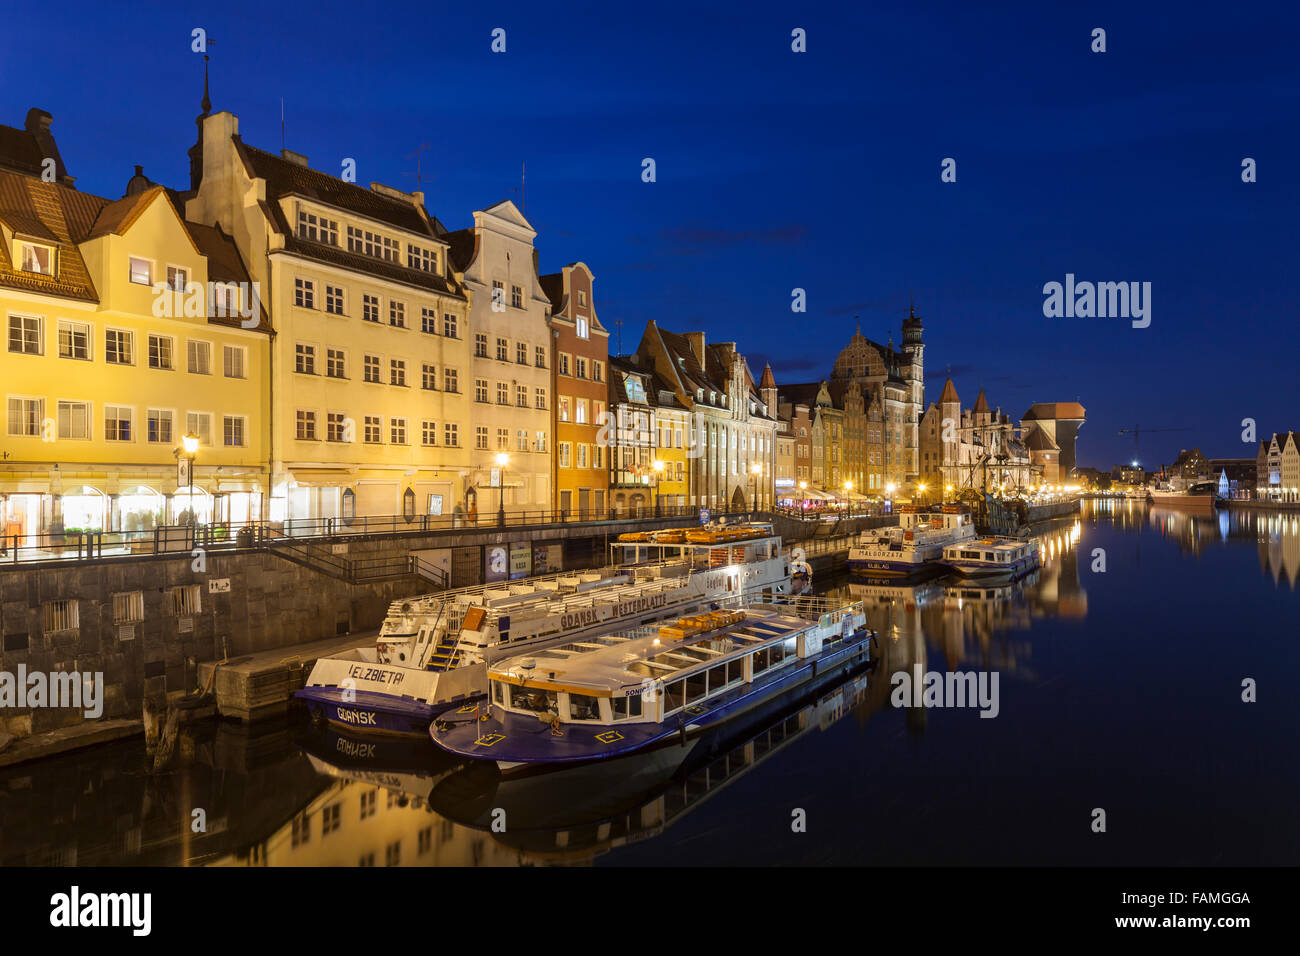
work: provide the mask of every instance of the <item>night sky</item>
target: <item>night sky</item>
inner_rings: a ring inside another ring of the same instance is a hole
[[[1196,444],[1209,456],[1245,456],[1240,420],[1254,417],[1261,435],[1300,426],[1295,337],[1300,88],[1299,17],[1293,6],[1168,4],[1163,12],[1134,12],[1127,3],[1076,5],[900,4],[890,10],[752,2],[715,14],[703,4],[450,4],[278,3],[133,3],[129,8],[71,0],[54,8],[10,6],[0,36],[0,123],[20,127],[30,106],[48,109],[64,160],[81,189],[117,198],[138,162],[152,180],[184,189],[201,93],[202,58],[190,50],[190,30],[203,26],[212,40],[212,108],[236,113],[246,143],[278,151],[283,97],[289,147],[337,175],[343,157],[356,158],[359,178],[413,190],[420,144],[428,208],[452,230],[472,224],[471,211],[519,194],[521,164],[527,163],[526,213],[536,228],[544,273],[581,258],[595,271],[597,312],[625,351],[633,349],[647,320],[739,343],[756,375],[770,359],[779,383],[822,379],[860,316],[865,335],[885,343],[913,298],[926,326],[927,402],[935,400],[949,366],[965,406],[986,386],[989,400],[1018,418],[1033,401],[1081,400],[1088,410],[1079,463],[1103,467],[1134,457],[1120,426],[1189,429],[1143,436],[1140,459],[1151,465]],[[1044,282],[1078,280],[1152,282],[1152,325],[1143,330],[1119,318],[1043,318]],[[790,312],[792,288],[807,289],[808,314]],[[943,158],[957,159],[957,183],[939,181]],[[1105,28],[1107,53],[1090,52],[1092,28]],[[506,29],[507,53],[489,51],[494,27]],[[1242,158],[1257,160],[1258,182],[1242,183]],[[657,183],[641,182],[642,158],[656,159]],[[807,53],[791,52],[793,28],[807,30]]]

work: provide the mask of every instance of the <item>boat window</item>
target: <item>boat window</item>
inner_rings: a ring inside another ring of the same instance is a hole
[[[740,682],[744,680],[744,657],[729,661],[726,665],[727,669],[728,683]]]
[[[639,692],[628,696],[611,698],[613,720],[621,720],[631,718],[639,718],[642,714],[642,698]]]
[[[549,713],[559,715],[557,692],[538,689],[520,688],[520,691],[512,691],[511,696],[512,709],[539,714]]]
[[[768,649],[764,649],[755,652],[753,656],[753,672],[756,676],[768,668],[770,661],[770,653]]]
[[[797,652],[797,637],[790,637],[785,640],[785,651],[787,658],[796,656]]]
[[[599,703],[598,698],[586,695],[569,693],[569,719],[575,721],[591,721],[600,719]]]
[[[665,715],[683,706],[683,680],[676,680],[665,685],[664,690],[664,711]]]
[[[494,701],[499,705],[505,706],[504,684],[498,682],[493,682],[493,693]]]
[[[704,671],[688,676],[685,680],[685,703],[691,704],[702,700],[706,695],[706,676]]]
[[[708,687],[710,694],[726,686],[728,682],[726,673],[727,669],[725,664],[720,664],[708,670]]]

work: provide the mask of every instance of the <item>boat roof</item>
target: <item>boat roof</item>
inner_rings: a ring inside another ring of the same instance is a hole
[[[735,650],[793,636],[814,625],[808,620],[767,607],[717,613],[731,619],[726,625],[675,638],[665,635],[682,621],[661,625],[643,626],[504,659],[491,666],[490,679],[538,689],[606,695],[641,686],[646,679],[667,679],[699,666],[706,667]]]

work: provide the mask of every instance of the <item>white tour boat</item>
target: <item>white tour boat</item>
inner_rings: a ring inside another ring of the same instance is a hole
[[[904,505],[899,514],[899,526],[884,528],[863,532],[858,541],[849,551],[848,564],[850,571],[876,576],[912,576],[924,570],[943,570],[939,563],[945,546],[974,538],[975,532],[972,516],[964,505],[956,504],[931,505]]]
[[[1002,536],[991,536],[957,543],[944,548],[943,563],[963,577],[970,579],[987,580],[1013,580],[1038,568],[1040,560],[1037,542],[1031,539]]]

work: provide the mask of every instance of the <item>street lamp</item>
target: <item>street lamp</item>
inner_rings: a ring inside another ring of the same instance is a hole
[[[654,495],[654,500],[655,516],[658,517],[659,513],[659,483],[662,478],[666,468],[665,462],[661,460],[657,459],[652,462],[652,468],[655,474]]]
[[[805,495],[801,494],[800,499],[800,508],[802,509],[801,513],[806,513],[808,503]],[[802,480],[797,484],[801,492],[806,492],[808,486],[807,481]]]
[[[846,515],[850,513],[851,509],[851,494],[853,486],[853,482],[849,480],[844,481],[845,499],[845,509]]]
[[[945,498],[951,497],[953,490],[953,485],[947,484],[945,487]]]
[[[926,490],[926,486],[923,482],[918,485],[918,493],[921,497],[923,504]]]
[[[498,519],[498,523],[501,527],[505,525],[504,499],[504,482],[505,468],[509,462],[509,457],[505,452],[500,452],[495,457],[495,461],[499,471],[498,476],[499,502]]]
[[[182,447],[177,456],[183,459],[186,464],[184,476],[188,487],[189,509],[191,524],[198,525],[193,510],[193,477],[194,465],[199,445],[199,438],[191,433],[186,433],[181,440]]]

